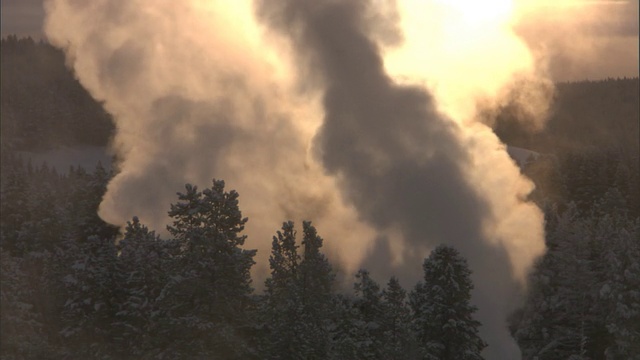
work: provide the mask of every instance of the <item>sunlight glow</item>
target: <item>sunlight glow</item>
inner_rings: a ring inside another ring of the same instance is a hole
[[[464,21],[470,24],[485,22],[500,22],[509,18],[512,12],[513,8],[512,0],[494,0],[488,1],[466,0],[436,0],[436,3],[441,5],[450,7],[452,11]]]
[[[534,60],[526,45],[514,33],[510,23],[513,17],[513,4],[511,0],[500,0],[485,2],[466,0],[449,1],[445,0],[410,0],[399,3],[405,42],[401,48],[388,50],[385,57],[385,65],[390,74],[400,80],[407,79],[419,79],[431,89],[438,99],[439,108],[458,122],[474,121],[476,107],[475,100],[482,98],[497,98],[499,94],[514,76],[530,73],[534,71]]]
[[[528,269],[533,260],[544,251],[540,213],[535,208],[504,196],[503,192],[495,190],[510,186],[515,193],[525,196],[533,189],[531,183],[519,177],[519,170],[512,164],[503,148],[495,148],[500,143],[489,127],[478,122],[478,104],[484,102],[498,106],[508,99],[508,93],[518,78],[523,81],[518,85],[521,92],[531,80],[544,81],[544,69],[540,69],[527,45],[514,31],[513,25],[516,20],[515,3],[511,0],[483,1],[459,0],[406,0],[398,3],[404,42],[401,47],[386,49],[384,58],[387,71],[397,82],[418,84],[427,86],[436,99],[438,108],[460,126],[461,139],[467,148],[476,149],[470,153],[476,166],[465,169],[467,178],[480,189],[480,193],[491,205],[497,221],[492,220],[485,230],[487,238],[504,247],[508,250],[515,277],[524,281]],[[540,89],[532,87],[532,92],[527,94],[526,103],[540,108],[540,113],[544,114],[547,104],[543,101],[532,101],[537,98],[546,99],[546,94],[538,94]],[[522,225],[517,222],[527,218],[529,231],[525,236],[521,234]],[[485,169],[498,167],[499,171],[487,173]]]

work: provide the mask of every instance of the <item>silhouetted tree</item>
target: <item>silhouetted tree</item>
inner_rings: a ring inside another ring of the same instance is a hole
[[[123,239],[117,244],[119,269],[122,273],[122,281],[119,285],[121,298],[118,302],[118,310],[113,325],[117,331],[116,339],[119,344],[120,356],[131,358],[144,358],[155,351],[160,346],[157,322],[160,308],[156,302],[168,280],[167,268],[170,264],[171,256],[170,249],[166,241],[162,240],[145,226],[141,224],[138,218],[134,217],[126,226]]]
[[[461,360],[482,359],[480,354],[486,344],[478,335],[479,322],[472,317],[476,308],[469,303],[473,286],[470,276],[471,274],[466,261],[454,248],[442,245],[435,248],[423,264],[424,276],[424,282],[419,283],[411,293],[410,302],[413,312],[413,323],[422,358],[432,360]]]
[[[332,291],[334,276],[331,266],[325,256],[320,250],[323,244],[323,239],[317,235],[316,228],[307,221],[303,221],[303,257],[299,267],[300,287],[303,317],[301,320],[304,327],[303,331],[306,339],[313,339],[308,342],[310,347],[307,359],[327,359],[330,343],[329,320],[332,310]]]
[[[407,303],[407,296],[406,292],[401,286],[397,277],[391,277],[382,293],[383,307],[383,338],[385,339],[383,350],[383,358],[391,360],[397,360],[411,358],[415,357],[414,341],[410,326],[411,313]]]
[[[249,310],[252,306],[250,271],[256,251],[242,249],[246,236],[241,234],[248,219],[242,217],[238,204],[238,192],[224,190],[224,181],[214,180],[212,187],[201,192],[194,186],[186,184],[186,192],[178,194],[179,202],[171,205],[170,215],[174,223],[166,228],[178,243],[179,249],[169,270],[169,281],[159,298],[165,318],[164,338],[171,341],[167,356],[175,357],[214,356],[229,359],[245,359],[252,351],[243,334],[250,328]]]
[[[291,359],[306,358],[310,345],[305,342],[312,339],[306,338],[301,321],[303,314],[299,268],[301,259],[296,242],[296,234],[293,221],[283,223],[282,229],[273,238],[271,254],[269,261],[272,276],[265,281],[266,289],[261,311],[261,316],[267,330],[266,339],[263,349],[263,358],[274,359]]]

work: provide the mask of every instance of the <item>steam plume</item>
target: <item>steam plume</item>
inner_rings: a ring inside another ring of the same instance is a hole
[[[538,209],[524,200],[533,185],[523,177],[489,127],[475,120],[475,102],[481,98],[500,102],[516,78],[523,80],[542,101],[534,110],[542,119],[546,90],[531,54],[505,23],[489,17],[466,30],[468,35],[487,28],[486,37],[451,48],[449,30],[468,21],[457,8],[448,8],[444,1],[429,9],[408,1],[398,6],[392,1],[275,0],[257,2],[255,7],[240,1],[97,0],[89,2],[50,0],[47,4],[46,32],[51,42],[66,49],[67,58],[83,85],[114,115],[118,127],[113,146],[121,157],[120,172],[109,185],[99,213],[107,222],[122,225],[135,214],[155,229],[163,229],[168,205],[185,182],[207,185],[212,177],[222,178],[241,194],[241,207],[248,218],[249,247],[259,248],[258,273],[265,269],[271,233],[283,219],[312,219],[348,273],[363,265],[386,277],[394,273],[403,277],[407,285],[419,278],[420,263],[432,247],[440,243],[454,244],[469,260],[476,286],[474,300],[481,310],[482,335],[489,343],[487,358],[514,359],[520,356],[504,325],[532,260],[543,251],[542,218]],[[490,47],[514,52],[497,62],[484,55]],[[434,19],[433,28],[421,31],[414,13]],[[482,62],[467,64],[468,57],[477,55]],[[507,16],[511,9],[505,8],[498,15]]]
[[[363,31],[369,28],[367,15],[372,4],[367,2],[303,1],[264,1],[259,9],[260,16],[274,28],[290,36],[303,64],[303,74],[313,73],[318,86],[324,90],[323,103],[326,117],[316,139],[323,164],[330,173],[337,177],[346,197],[355,204],[361,216],[381,232],[396,228],[404,242],[401,265],[390,271],[406,273],[409,264],[418,264],[428,248],[439,243],[453,244],[469,257],[477,289],[474,296],[481,309],[480,318],[485,323],[484,336],[492,346],[492,358],[515,358],[518,352],[502,323],[494,321],[508,312],[517,290],[515,274],[522,277],[524,270],[517,265],[522,261],[530,263],[532,254],[539,254],[541,250],[541,219],[537,210],[513,196],[524,196],[531,187],[522,180],[507,157],[494,136],[478,124],[466,132],[437,110],[433,99],[423,87],[396,84],[385,72],[383,60],[375,39]],[[518,222],[535,233],[526,239],[511,228],[513,220],[493,216],[510,216],[501,207],[517,212]],[[502,170],[498,176],[488,174],[494,164]],[[377,264],[391,263],[378,258]]]

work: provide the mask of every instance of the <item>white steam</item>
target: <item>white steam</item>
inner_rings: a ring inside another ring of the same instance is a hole
[[[477,223],[480,229],[475,239],[449,239],[448,232],[436,239],[409,239],[420,226],[409,222],[378,221],[347,193],[348,174],[330,175],[318,153],[324,152],[316,137],[328,110],[320,103],[327,86],[310,69],[292,65],[301,59],[297,47],[263,29],[254,16],[255,10],[249,1],[162,0],[48,0],[45,30],[49,40],[66,51],[67,59],[83,86],[115,117],[117,132],[112,145],[122,160],[100,208],[100,216],[109,223],[123,225],[135,215],[152,228],[161,231],[168,222],[167,209],[187,182],[207,187],[213,177],[226,180],[228,188],[239,190],[242,213],[249,218],[247,247],[258,249],[256,280],[265,277],[271,237],[283,220],[314,220],[330,254],[350,274],[373,257],[382,237],[393,261],[384,270],[415,274],[406,278],[414,280],[420,276],[420,261],[437,242],[452,242],[467,257],[474,274],[477,301],[491,358],[517,358],[518,352],[504,325],[533,260],[544,251],[542,216],[538,208],[525,200],[533,185],[520,172],[490,128],[475,119],[478,101],[499,105],[514,100],[542,126],[551,89],[540,63],[511,29],[512,3],[504,0],[494,9],[469,5],[481,2],[407,1],[396,8],[388,1],[371,1],[364,30],[381,43],[385,69],[395,84],[411,84],[432,92],[438,112],[437,125],[443,127],[448,140],[437,139],[426,146],[410,137],[399,153],[420,154],[425,148],[436,153],[447,151],[436,144],[450,146],[457,154],[444,156],[459,166],[465,191],[486,207],[474,204],[474,219],[446,217],[446,225]],[[393,166],[399,157],[379,152],[380,168]],[[417,207],[435,212],[450,199],[436,197],[440,202]],[[434,194],[449,179],[431,180]],[[419,214],[429,223],[432,213]],[[376,199],[377,193],[356,194]],[[519,83],[525,91],[511,91]],[[502,264],[490,264],[495,258],[504,260]],[[393,31],[396,24],[402,30],[400,35]]]
[[[334,251],[345,260],[347,270],[352,272],[365,254],[373,232],[359,222],[355,211],[342,201],[332,179],[323,174],[323,170],[308,154],[310,142],[319,120],[311,99],[300,98],[287,89],[287,70],[281,61],[276,62],[272,49],[261,44],[250,7],[245,2],[209,1],[160,1],[106,0],[89,2],[53,1],[47,3],[47,35],[52,43],[65,48],[68,61],[83,85],[114,115],[117,131],[113,145],[122,160],[118,174],[110,184],[100,209],[100,216],[109,223],[123,225],[135,215],[155,230],[162,231],[169,222],[166,211],[187,182],[207,187],[214,177],[226,180],[228,188],[238,190],[244,215],[249,217],[247,246],[258,249],[258,278],[263,278],[272,235],[284,220],[312,219],[325,237],[339,239],[349,244],[348,251]]]

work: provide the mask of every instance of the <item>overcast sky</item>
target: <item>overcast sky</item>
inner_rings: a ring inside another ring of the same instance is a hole
[[[594,9],[593,15],[583,18],[567,21],[562,12],[567,10],[557,9],[540,17],[532,17],[530,21],[524,21],[519,31],[533,47],[542,44],[549,49],[550,69],[553,78],[560,81],[604,78],[611,77],[638,77],[639,45],[638,6],[639,0],[583,0]],[[43,38],[42,25],[44,17],[43,0],[2,0],[0,4],[1,8],[1,36],[5,37],[11,33],[20,36],[30,36],[36,39]]]

